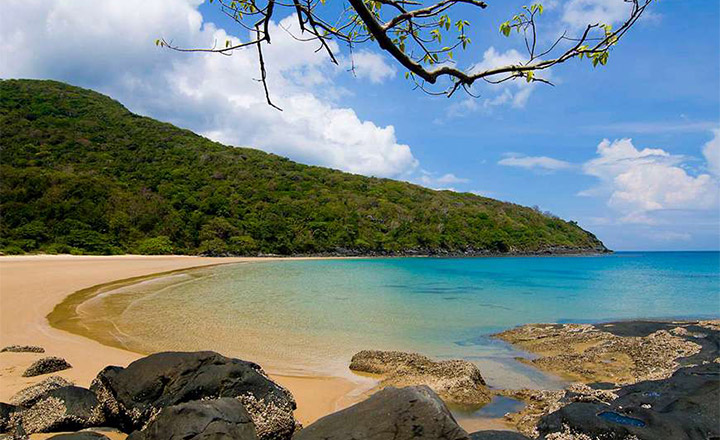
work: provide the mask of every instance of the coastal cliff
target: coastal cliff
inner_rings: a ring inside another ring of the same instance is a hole
[[[119,103],[98,93],[54,81],[4,80],[0,82],[0,146],[2,153],[0,251],[6,254],[29,252],[90,254],[140,253],[144,254],[263,255],[429,255],[450,256],[512,254],[598,253],[608,251],[601,241],[575,224],[533,209],[468,193],[436,191],[405,182],[355,175],[321,167],[303,165],[259,150],[221,145],[183,129],[131,113]]]

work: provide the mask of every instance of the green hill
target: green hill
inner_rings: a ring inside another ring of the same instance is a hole
[[[33,252],[64,253],[178,253],[219,255],[294,254],[465,254],[605,251],[604,245],[593,235],[572,223],[541,213],[536,210],[467,193],[435,191],[404,182],[360,176],[320,167],[308,166],[253,149],[224,146],[177,127],[130,113],[121,104],[99,93],[53,81],[5,80],[0,81],[0,214],[0,251],[7,253]]]

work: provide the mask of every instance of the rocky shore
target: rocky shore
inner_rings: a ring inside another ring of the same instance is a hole
[[[351,370],[380,375],[380,389],[367,399],[302,427],[295,417],[296,402],[288,390],[269,379],[259,365],[209,352],[171,352],[154,354],[135,361],[125,368],[110,366],[99,372],[89,388],[81,388],[60,377],[47,374],[0,406],[0,438],[22,439],[33,433],[60,433],[51,439],[106,439],[112,435],[133,440],[192,439],[289,440],[403,440],[407,439],[474,440],[513,440],[534,438],[552,440],[624,439],[629,440],[679,439],[718,440],[720,430],[720,321],[698,321],[690,322],[628,322],[591,325],[527,325],[496,336],[541,355],[529,363],[583,380],[562,390],[496,390],[488,388],[475,364],[460,360],[436,361],[415,353],[363,351],[352,357]],[[483,405],[498,394],[526,402],[522,411],[505,416],[521,432],[501,431],[466,432],[458,424],[445,403]]]

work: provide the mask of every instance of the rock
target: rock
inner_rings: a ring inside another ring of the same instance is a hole
[[[565,406],[541,419],[538,428],[539,433],[550,438],[563,438],[554,434],[569,433],[591,437],[618,438],[633,437],[642,440],[661,439],[703,439],[720,438],[720,426],[717,422],[720,418],[720,406],[717,401],[720,390],[720,368],[716,363],[680,369],[668,379],[642,382],[624,387],[617,391],[618,398],[609,403],[599,403],[576,401]]]
[[[12,346],[7,346],[1,349],[0,352],[16,352],[37,353],[43,353],[45,352],[44,348],[37,346],[32,346],[10,345]]]
[[[426,385],[402,388],[388,387],[376,393],[366,400],[341,411],[324,417],[294,435],[293,440],[403,440],[416,439],[449,440],[469,440],[468,434],[458,425],[441,399]]]
[[[81,431],[79,432],[54,435],[47,440],[110,440],[108,437],[100,433],[92,431]]]
[[[0,402],[0,433],[8,432],[14,425],[14,415],[22,409],[17,406]]]
[[[213,352],[167,352],[152,355],[131,363],[127,368],[107,367],[98,374],[91,387],[100,399],[110,422],[127,433],[142,429],[162,408],[196,400],[229,397],[240,399],[250,415],[260,439],[290,438],[297,424],[293,415],[296,404],[290,392],[270,380],[259,365],[241,360],[228,358]]]
[[[511,431],[493,430],[487,431],[481,431],[469,434],[471,440],[530,440],[530,438],[523,435],[519,433]]]
[[[72,366],[65,360],[59,357],[53,357],[47,357],[40,359],[32,364],[22,375],[24,377],[31,377],[50,373],[72,368]]]
[[[74,386],[67,386],[49,391],[35,402],[32,406],[21,413],[21,419],[24,429],[29,433],[68,431],[72,431],[101,425],[104,421],[104,415],[100,404],[95,394],[86,389]]]
[[[491,401],[491,395],[477,366],[468,361],[460,360],[434,361],[427,357],[419,354],[394,351],[387,351],[365,350],[354,355],[351,360],[350,369],[356,371],[371,373],[385,376],[381,383],[381,387],[390,386],[399,387],[421,385],[427,385],[445,401],[451,404],[474,406],[483,405]]]
[[[252,419],[241,402],[234,398],[222,398],[214,400],[193,401],[163,408],[157,416],[148,425],[143,431],[136,431],[129,436],[127,440],[172,440],[176,439],[193,440],[218,440],[222,439],[243,440],[257,440],[257,435]]]
[[[73,383],[59,376],[51,376],[36,384],[26,388],[20,391],[10,398],[10,403],[15,405],[25,407],[31,407],[37,400],[53,390],[64,387],[73,385]]]

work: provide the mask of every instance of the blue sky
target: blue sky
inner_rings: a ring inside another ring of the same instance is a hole
[[[717,1],[660,0],[611,54],[608,66],[595,69],[586,61],[556,66],[550,74],[556,86],[515,84],[476,87],[477,99],[459,93],[453,98],[431,97],[411,88],[400,67],[369,45],[356,51],[357,76],[348,73],[348,53],[341,51],[341,67],[335,69],[325,58],[288,37],[277,37],[267,55],[271,93],[285,111],[280,114],[263,104],[253,56],[245,52],[230,56],[177,54],[154,47],[154,38],[161,37],[195,47],[246,35],[218,13],[217,7],[191,0],[105,2],[78,1],[7,0],[0,7],[0,77],[53,78],[108,93],[134,111],[174,123],[231,145],[259,147],[307,163],[323,165],[358,173],[399,178],[432,187],[472,192],[543,209],[576,221],[599,236],[609,247],[620,250],[719,249],[720,107],[720,7]],[[458,65],[489,63],[522,48],[518,39],[502,37],[497,25],[508,18],[524,3],[498,0],[471,20],[473,44],[458,60]],[[552,34],[573,24],[563,18],[571,7],[612,14],[616,0],[554,0],[543,17],[545,29]]]

